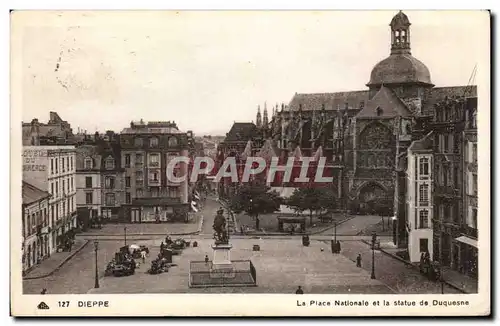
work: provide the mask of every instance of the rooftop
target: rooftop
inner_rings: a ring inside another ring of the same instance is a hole
[[[49,192],[44,191],[37,187],[25,181],[22,181],[22,204],[27,205],[34,203],[49,197],[51,196]]]

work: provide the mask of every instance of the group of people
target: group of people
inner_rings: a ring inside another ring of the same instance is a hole
[[[332,253],[337,254],[339,254],[341,251],[341,246],[340,241],[336,240],[338,241],[331,240],[331,247]]]

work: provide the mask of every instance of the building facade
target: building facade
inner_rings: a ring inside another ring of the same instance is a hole
[[[60,118],[60,116],[55,112],[50,112],[49,122],[45,123],[40,123],[38,119],[34,119],[29,123],[22,123],[22,128],[23,146],[54,145],[63,143],[68,144],[72,143],[74,139],[72,130],[70,124],[66,121]]]
[[[49,224],[47,229],[47,233],[49,244],[49,253],[55,251],[60,243],[62,238],[67,232],[76,227],[76,151],[74,146],[23,146],[23,180],[42,190],[50,193],[51,197],[49,200]]]
[[[120,133],[121,155],[121,166],[124,170],[125,196],[124,215],[126,220],[135,223],[177,221],[187,221],[190,208],[189,201],[189,179],[182,182],[176,182],[167,179],[167,168],[171,160],[179,156],[189,157],[188,134],[179,130],[174,122],[153,122],[145,123],[141,120],[140,122],[132,122],[130,128],[126,128]],[[173,167],[171,173],[177,177],[188,176],[188,163],[179,163]]]
[[[81,145],[76,148],[76,186],[77,192],[76,196],[78,216],[80,220],[80,224],[86,224],[88,220],[102,215],[102,204],[101,181],[101,155],[97,145]]]
[[[126,199],[125,182],[125,170],[122,166],[121,159],[120,136],[108,131],[106,139],[100,138],[97,143],[99,144],[101,160],[100,168],[101,176],[101,183],[100,187],[101,191],[102,205],[101,214],[105,222],[114,221],[118,221],[122,222],[127,220],[124,215],[122,206],[126,203]]]
[[[49,256],[51,251],[49,233],[49,200],[51,196],[48,192],[38,188],[30,183],[23,181],[22,184],[22,235],[23,239],[22,250],[22,269],[23,273],[27,272],[35,265],[45,258]]]
[[[408,149],[407,155],[406,186],[406,205],[405,209],[407,222],[408,234],[408,240],[407,244],[409,257],[411,262],[419,262],[422,253],[428,253],[431,260],[433,259],[433,229],[432,225],[433,215],[433,199],[432,195],[433,181],[433,136],[431,131],[428,135],[418,141],[414,141]]]

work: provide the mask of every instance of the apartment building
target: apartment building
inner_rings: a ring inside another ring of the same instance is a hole
[[[406,216],[408,235],[408,249],[409,257],[411,262],[419,262],[422,253],[429,253],[432,260],[433,256],[433,230],[432,226],[433,210],[432,188],[433,186],[433,173],[432,169],[433,159],[433,136],[431,132],[421,139],[413,142],[408,149],[407,154],[406,187]]]
[[[49,253],[55,251],[63,236],[70,230],[76,226],[76,150],[74,146],[23,146],[23,180],[42,190],[51,194],[48,205],[49,217],[47,233],[42,236],[48,235]]]
[[[86,224],[88,220],[102,215],[101,173],[101,156],[97,145],[82,145],[76,148],[76,187],[77,191],[76,198],[78,215],[81,223]]]
[[[39,188],[23,180],[22,185],[22,269],[23,273],[28,271],[35,265],[45,258],[50,254],[50,245],[48,228],[49,226],[48,210],[49,206],[50,193]]]
[[[130,127],[123,129],[120,135],[121,153],[121,166],[124,170],[124,184],[125,194],[124,215],[126,220],[134,223],[178,221],[187,221],[189,214],[189,179],[182,182],[175,182],[167,179],[167,167],[169,162],[177,156],[189,157],[188,133],[180,131],[174,122],[146,122],[142,121],[136,122],[131,122]],[[187,176],[188,172],[188,163],[179,163],[174,167],[173,174],[178,177]]]

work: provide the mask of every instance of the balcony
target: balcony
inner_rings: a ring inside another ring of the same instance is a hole
[[[461,197],[460,190],[452,186],[436,186],[435,189],[435,194],[439,196],[452,197]]]
[[[420,201],[419,202],[419,206],[429,206],[430,204],[431,203],[427,200],[422,200]]]
[[[149,179],[148,181],[148,185],[151,186],[159,186],[161,182],[159,179]]]
[[[153,168],[159,168],[160,166],[160,162],[156,161],[151,162],[151,160],[148,165],[148,167]]]

